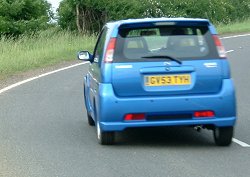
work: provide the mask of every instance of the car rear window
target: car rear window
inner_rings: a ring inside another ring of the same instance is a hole
[[[141,61],[150,60],[154,61],[156,59],[146,59],[142,57],[149,56],[160,56],[158,55],[168,56],[183,60],[198,59],[205,59],[218,58],[218,54],[211,35],[207,26],[160,26],[158,27],[130,28],[120,28],[118,34],[117,42],[114,57],[114,62],[131,62],[135,61],[137,62]]]

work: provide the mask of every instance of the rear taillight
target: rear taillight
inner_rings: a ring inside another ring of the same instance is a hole
[[[215,44],[217,48],[218,53],[220,58],[226,58],[226,52],[224,46],[223,47],[222,43],[217,35],[213,35],[213,39]]]
[[[111,38],[109,41],[105,55],[104,62],[107,63],[111,63],[113,60],[114,51],[116,42],[116,38]]]
[[[194,117],[198,118],[207,117],[214,117],[215,115],[213,111],[198,111],[194,112]]]
[[[138,114],[138,113],[134,114],[127,114],[124,116],[124,120],[126,121],[137,120],[144,120],[145,118],[145,114],[141,113]]]

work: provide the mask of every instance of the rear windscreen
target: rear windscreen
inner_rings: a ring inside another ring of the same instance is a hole
[[[143,57],[147,56],[169,56],[178,59],[188,60],[193,59],[205,59],[218,58],[218,54],[216,49],[211,35],[207,26],[158,26],[160,27],[138,28],[123,28],[119,29],[119,30],[114,58],[114,62],[124,62],[141,61],[150,60]]]

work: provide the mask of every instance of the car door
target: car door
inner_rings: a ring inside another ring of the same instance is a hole
[[[107,29],[108,28],[104,27],[99,36],[94,50],[93,58],[94,58],[92,63],[90,64],[89,69],[89,85],[90,105],[92,110],[94,110],[95,104],[96,95],[98,94],[98,88],[99,84],[101,81],[101,63],[104,53],[104,49],[106,38],[107,33]]]

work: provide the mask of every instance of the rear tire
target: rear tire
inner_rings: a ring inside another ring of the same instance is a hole
[[[91,116],[87,113],[88,123],[90,126],[95,126],[95,123]]]
[[[97,133],[98,143],[102,145],[110,145],[114,144],[115,137],[115,133],[113,132],[103,132],[100,127],[99,123],[97,122],[96,126],[97,130]]]
[[[233,135],[234,127],[230,127],[232,126],[228,127],[215,127],[214,132],[214,138],[216,145],[221,146],[229,146],[231,144]]]

